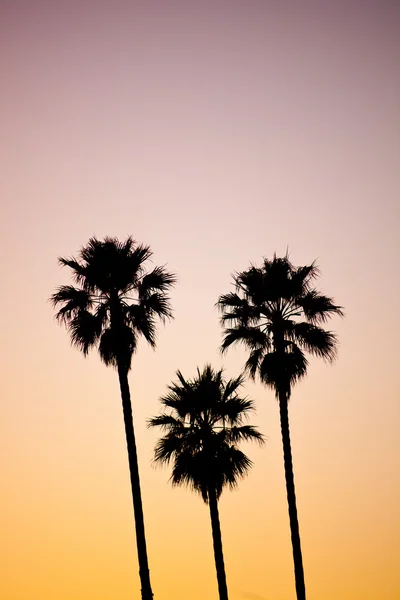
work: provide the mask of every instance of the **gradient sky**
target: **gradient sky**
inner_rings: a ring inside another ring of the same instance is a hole
[[[69,282],[68,272],[57,267],[57,256],[75,254],[91,235],[131,235],[153,247],[155,263],[165,264],[180,276],[173,298],[176,321],[160,330],[158,351],[141,346],[130,375],[138,442],[151,575],[155,600],[217,599],[208,508],[190,491],[169,488],[168,471],[152,467],[151,458],[157,432],[146,430],[146,420],[159,411],[158,399],[178,368],[189,377],[206,362],[225,367],[227,376],[238,374],[245,354],[235,349],[222,359],[219,353],[220,329],[214,304],[219,294],[230,290],[230,273],[288,249],[295,265],[317,260],[322,270],[321,289],[346,308],[346,320],[331,322],[340,337],[340,355],[333,367],[311,360],[308,378],[293,391],[290,412],[299,516],[309,600],[398,600],[400,596],[400,474],[398,345],[399,333],[399,208],[400,4],[394,0],[301,2],[258,0],[119,1],[3,0],[0,5],[0,61],[2,76],[0,139],[1,182],[1,393],[0,413],[1,499],[0,598],[9,600],[140,600],[123,419],[116,372],[103,366],[95,354],[86,360],[70,346],[66,332],[55,324],[47,299],[57,285]],[[237,491],[223,494],[220,508],[230,600],[289,600],[295,598],[278,413],[273,393],[254,383],[245,388],[258,405],[253,421],[269,439],[264,449],[247,448],[256,466]]]

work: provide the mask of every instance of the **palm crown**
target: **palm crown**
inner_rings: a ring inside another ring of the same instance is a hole
[[[194,380],[186,380],[180,371],[177,372],[178,382],[169,386],[169,393],[161,399],[162,405],[171,410],[150,420],[150,426],[160,426],[166,433],[156,444],[155,461],[167,463],[173,460],[173,467],[171,480],[174,485],[185,484],[201,494],[204,501],[208,503],[208,491],[211,487],[218,499],[225,486],[236,487],[239,478],[243,477],[252,464],[251,460],[238,448],[238,442],[246,440],[255,440],[262,443],[264,438],[253,426],[243,424],[248,414],[253,408],[253,402],[238,393],[243,381],[242,376],[225,382],[221,371],[214,371],[208,364],[201,373],[198,369],[197,376]]]
[[[234,275],[236,291],[220,296],[217,303],[222,313],[221,322],[226,327],[222,347],[223,352],[234,343],[243,343],[250,351],[245,367],[252,378],[258,373],[263,382],[274,389],[278,396],[280,392],[289,397],[292,385],[306,374],[308,363],[305,352],[321,357],[329,361],[335,358],[337,346],[336,334],[321,327],[334,313],[343,316],[342,308],[336,305],[332,299],[319,293],[312,284],[320,272],[314,264],[302,267],[294,267],[287,256],[278,259],[275,254],[272,260],[264,259],[261,267],[251,266],[248,270]]]
[[[81,250],[78,258],[59,258],[60,265],[71,267],[76,286],[62,285],[51,298],[53,305],[61,307],[56,315],[57,319],[65,323],[70,332],[72,343],[81,349],[86,356],[91,347],[98,346],[101,359],[107,364],[117,366],[118,361],[129,371],[132,355],[136,349],[139,336],[143,336],[150,345],[154,347],[156,340],[156,318],[163,320],[172,316],[170,302],[166,292],[175,282],[175,277],[162,267],[156,267],[148,273],[145,268],[145,263],[153,256],[149,246],[138,244],[129,236],[123,243],[116,238],[106,237],[103,242],[93,237]]]

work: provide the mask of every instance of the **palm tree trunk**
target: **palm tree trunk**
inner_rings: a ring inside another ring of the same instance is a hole
[[[228,594],[224,562],[222,546],[222,540],[219,516],[218,505],[215,490],[209,487],[208,496],[212,530],[214,552],[215,562],[220,600],[228,600]]]
[[[141,584],[141,592],[142,600],[152,600],[153,596],[150,582],[145,533],[142,503],[139,474],[136,445],[134,432],[130,393],[127,374],[127,370],[118,364],[118,370],[123,410],[129,463],[135,522],[136,536],[139,567],[139,573]]]
[[[279,392],[279,398],[280,416],[282,437],[287,496],[290,524],[293,554],[297,600],[306,600],[306,596],[300,537],[296,501],[293,468],[290,435],[288,412],[288,400],[285,392]]]

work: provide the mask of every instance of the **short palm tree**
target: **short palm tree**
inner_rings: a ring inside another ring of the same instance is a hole
[[[166,433],[157,443],[155,450],[155,460],[161,463],[173,462],[171,481],[173,485],[186,485],[201,495],[205,503],[209,505],[212,529],[215,562],[220,600],[228,600],[228,596],[218,506],[218,500],[225,486],[234,488],[252,465],[251,460],[237,447],[240,441],[255,440],[262,443],[264,438],[253,426],[243,424],[253,406],[252,401],[239,395],[243,380],[242,376],[225,381],[222,370],[216,372],[208,364],[201,373],[197,369],[197,377],[192,380],[185,379],[180,371],[177,372],[178,382],[169,386],[169,393],[160,400],[167,412],[150,420],[150,426],[158,426]]]
[[[258,374],[262,382],[273,389],[279,402],[288,505],[292,542],[297,599],[305,600],[306,596],[297,512],[288,413],[288,403],[293,385],[306,375],[308,363],[305,352],[332,361],[336,355],[337,341],[335,334],[320,327],[333,315],[343,316],[342,309],[330,298],[319,293],[312,284],[319,273],[315,264],[302,267],[294,267],[287,256],[278,259],[275,254],[272,260],[265,259],[261,267],[251,266],[248,270],[234,275],[235,291],[221,296],[217,303],[222,313],[221,321],[225,328],[222,352],[233,344],[242,343],[250,352],[245,368],[253,379]]]
[[[133,354],[137,348],[139,337],[143,337],[154,348],[156,344],[156,319],[163,321],[172,317],[169,298],[166,293],[175,281],[175,277],[162,267],[155,267],[149,273],[144,267],[153,254],[149,247],[135,243],[131,236],[122,242],[115,238],[106,237],[102,242],[94,237],[81,250],[78,258],[59,258],[60,264],[71,269],[76,286],[62,285],[51,298],[54,307],[60,307],[56,315],[57,319],[67,327],[72,341],[86,356],[91,348],[96,347],[103,362],[116,368],[118,372],[123,409],[134,511],[142,600],[151,600],[153,596],[150,582],[136,446],[133,424],[128,374]]]

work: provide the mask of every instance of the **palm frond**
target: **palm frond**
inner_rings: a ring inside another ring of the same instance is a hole
[[[330,298],[321,294],[315,289],[311,289],[302,297],[298,299],[297,303],[302,309],[307,320],[314,324],[323,323],[327,322],[330,317],[336,314],[342,318],[344,314],[342,307],[335,305],[333,299]]]
[[[268,299],[275,301],[281,298],[288,298],[291,294],[291,282],[294,268],[287,254],[283,257],[277,257],[275,253],[273,259],[271,260],[264,258],[263,265],[263,270],[265,291],[268,295]]]
[[[154,292],[149,296],[141,300],[140,304],[149,314],[153,314],[158,317],[159,317],[162,322],[164,322],[168,319],[172,319],[173,315],[170,300],[164,293]]]
[[[259,319],[260,312],[259,308],[253,305],[245,298],[240,298],[238,294],[234,293],[231,293],[221,296],[216,304],[222,314],[221,317],[221,324],[230,323],[232,322],[237,325],[247,326],[253,324]]]
[[[173,287],[177,280],[175,275],[166,271],[165,266],[156,266],[151,272],[144,275],[138,286],[138,294],[140,299],[146,299],[155,292],[165,292],[172,287]]]
[[[53,306],[56,307],[61,304],[65,305],[56,313],[56,319],[65,323],[70,320],[75,312],[81,310],[88,310],[94,305],[91,297],[88,291],[65,285],[59,287],[56,293],[51,296],[50,300]]]
[[[90,289],[86,282],[86,275],[85,266],[80,263],[73,257],[67,258],[59,257],[58,261],[61,266],[65,266],[69,267],[72,271],[72,278],[76,284],[80,285],[88,291],[92,292],[94,291],[93,287]]]
[[[120,250],[124,255],[129,256],[135,251],[135,245],[137,248],[137,244],[132,236],[128,236],[125,241],[121,242],[116,238],[112,238],[106,237],[105,241],[111,240]],[[151,257],[152,254],[149,247],[146,245],[146,256],[144,260]]]
[[[111,365],[118,368],[118,360],[128,371],[130,368],[132,355],[135,351],[137,346],[137,338],[135,330],[127,326],[123,326],[118,329],[110,327],[106,328],[101,334],[99,346],[99,353],[102,360],[106,365]]]
[[[253,380],[254,380],[259,369],[260,363],[266,351],[262,348],[257,348],[259,349],[252,350],[247,360],[246,361],[244,369],[245,369]]]
[[[254,412],[255,409],[254,402],[250,399],[237,396],[231,396],[221,402],[218,402],[218,418],[224,420],[231,426],[242,424],[243,420],[249,418],[249,413]]]
[[[97,304],[97,306],[95,312],[96,316],[101,320],[102,324],[102,328],[104,329],[110,325],[110,318],[111,320],[110,311],[110,304],[108,300],[109,299],[107,299]]]
[[[152,418],[148,420],[148,427],[159,427],[165,430],[172,430],[175,432],[180,431],[185,428],[182,419],[167,414],[163,414]]]
[[[175,459],[170,480],[173,486],[180,485],[186,486],[200,494],[206,503],[208,500],[207,490],[208,488],[208,479],[204,469],[204,462],[202,459],[202,453],[193,453],[189,449],[179,454]]]
[[[234,279],[237,292],[242,292],[246,300],[251,302],[256,306],[258,306],[264,302],[273,299],[265,283],[265,275],[262,269],[252,266],[246,271],[235,274]]]
[[[264,258],[260,268],[252,265],[244,271],[236,273],[233,277],[237,292],[221,295],[217,304],[222,313],[221,322],[224,328],[221,350],[225,352],[232,345],[242,342],[249,352],[244,368],[253,380],[258,373],[264,383],[277,391],[284,388],[290,393],[290,387],[298,380],[305,376],[308,363],[303,350],[330,361],[336,356],[337,340],[335,333],[325,331],[317,325],[325,322],[335,314],[343,316],[343,309],[330,298],[321,294],[313,287],[314,281],[320,273],[315,262],[305,266],[297,267],[292,264],[287,253],[284,257],[277,257],[276,253],[271,260]],[[306,321],[304,325],[298,319]]]
[[[156,345],[156,327],[154,319],[150,312],[141,304],[133,304],[125,309],[125,313],[127,324],[135,331],[143,336],[150,346],[154,348]]]
[[[139,278],[143,277],[144,271],[144,266],[145,262],[152,258],[153,253],[151,249],[148,245],[142,244],[136,244],[133,240],[128,238],[129,243],[129,247],[124,247],[123,253],[127,258],[129,262],[129,271],[131,274],[130,279],[133,281],[137,280],[139,283]]]
[[[103,293],[108,293],[111,287],[111,274],[115,268],[116,245],[111,242],[111,238],[106,237],[104,241],[99,240],[95,237],[91,237],[86,245],[82,247],[79,252],[80,263],[83,275],[81,279],[81,284],[84,288],[93,292],[97,290]]]
[[[136,287],[144,272],[144,262],[151,257],[152,253],[148,246],[137,244],[130,236],[123,242],[114,237],[107,237],[101,241],[94,237],[89,240],[87,245],[80,250],[80,258],[85,267],[85,284],[99,289],[104,293],[108,293],[113,289],[121,292]]]
[[[291,298],[297,298],[301,297],[309,291],[311,283],[315,279],[320,275],[320,271],[315,262],[315,261],[310,265],[293,268],[291,276]]]
[[[93,347],[97,342],[101,333],[102,324],[100,319],[86,310],[80,309],[68,320],[67,324],[71,337],[71,343],[82,351],[85,356],[87,355],[91,347]]]
[[[222,311],[233,308],[241,308],[248,304],[245,298],[241,298],[237,293],[229,292],[231,293],[224,294],[220,296],[216,304],[217,307]]]
[[[243,425],[239,427],[235,426],[231,427],[228,431],[228,438],[230,443],[236,444],[242,441],[257,441],[261,445],[265,442],[265,438],[254,426],[248,425]]]
[[[267,335],[258,327],[251,327],[240,326],[233,328],[228,328],[224,331],[221,349],[223,354],[232,344],[242,343],[251,350],[262,349],[268,349],[270,345],[270,341]]]
[[[185,379],[182,373],[178,370],[176,374],[179,382],[172,382],[168,387],[169,392],[159,399],[164,406],[173,410],[183,419],[187,416],[193,407],[196,393],[196,384],[189,380]]]
[[[287,256],[279,258],[274,254],[273,260],[264,259],[261,267],[256,267],[252,265],[245,271],[238,273],[234,276],[237,291],[241,291],[246,299],[250,299],[255,306],[268,305],[268,303],[277,301],[280,298],[286,298],[290,296],[290,289],[291,279],[294,267]]]
[[[220,496],[223,488],[226,483],[232,489],[236,488],[239,482],[239,480],[246,476],[253,463],[250,458],[246,455],[234,445],[225,446],[225,452],[222,452],[219,461],[220,470],[223,474],[223,478],[215,477],[215,485],[218,497]]]
[[[179,436],[175,435],[169,435],[167,434],[158,441],[155,448],[154,461],[161,463],[168,463],[172,458],[173,460],[175,454],[179,455],[181,451],[181,440]]]
[[[97,254],[99,250],[103,247],[105,242],[109,242],[110,238],[108,237],[102,242],[93,235],[88,241],[86,245],[81,247],[79,253],[79,257],[84,264],[87,265],[97,259]]]
[[[78,258],[59,258],[60,264],[70,268],[77,287],[62,285],[50,299],[54,307],[61,307],[56,314],[57,319],[67,325],[71,333],[72,343],[78,346],[85,352],[100,339],[99,347],[100,355],[104,363],[116,366],[118,356],[125,364],[129,369],[132,355],[136,348],[138,335],[142,335],[153,348],[156,343],[156,316],[163,321],[172,317],[170,301],[163,291],[175,283],[175,277],[165,271],[164,267],[156,267],[147,277],[144,264],[152,255],[151,248],[135,242],[130,236],[121,242],[118,238],[106,236],[102,241],[92,236],[86,245],[79,250]],[[123,317],[123,326],[113,330],[110,324],[120,312]],[[139,286],[141,290],[148,289],[145,297],[139,298]]]
[[[160,427],[164,434],[157,443],[155,449],[155,461],[163,463],[171,461],[173,465],[171,479],[172,485],[185,485],[202,495],[203,501],[208,502],[208,490],[213,488],[218,498],[225,485],[235,486],[238,478],[244,475],[252,463],[236,446],[241,441],[255,441],[262,443],[263,437],[252,425],[241,425],[248,413],[255,407],[250,399],[239,397],[238,392],[243,383],[243,376],[224,381],[223,370],[215,370],[208,364],[201,370],[197,368],[197,376],[192,379],[186,379],[179,370],[177,373],[178,381],[168,385],[169,392],[161,398],[163,406],[170,409],[170,414],[164,413],[150,420],[149,425]]]
[[[283,390],[290,394],[291,386],[306,375],[308,362],[303,352],[293,342],[288,342],[289,350],[285,352],[271,352],[265,355],[260,365],[259,373],[262,381],[268,386],[275,390],[277,395]]]
[[[236,395],[239,390],[243,387],[245,380],[244,376],[242,374],[237,377],[227,380],[224,385],[224,389],[222,397],[223,401],[228,401],[231,397]],[[222,375],[222,370],[221,373]]]
[[[327,331],[313,324],[305,322],[294,323],[293,330],[294,334],[299,344],[312,354],[325,359],[331,361],[336,357],[338,341],[336,336],[333,332]]]

